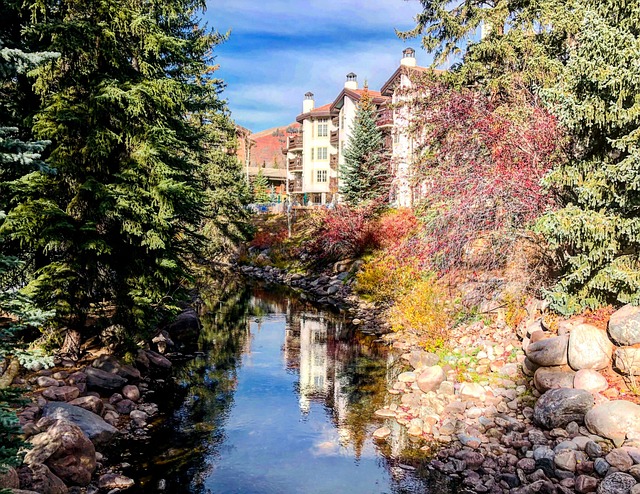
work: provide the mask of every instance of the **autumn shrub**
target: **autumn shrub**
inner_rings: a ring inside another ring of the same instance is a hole
[[[362,255],[365,251],[375,249],[377,245],[375,234],[375,221],[377,214],[376,208],[370,206],[354,207],[339,205],[333,209],[319,211],[309,217],[305,235],[308,240],[301,245],[301,252],[318,264],[326,263],[349,258],[354,258]]]
[[[406,330],[412,330],[417,332],[430,344],[445,341],[449,318],[448,311],[449,298],[446,290],[436,280],[434,275],[430,275],[414,284],[405,296],[399,299],[391,309],[390,318],[393,331]]]
[[[406,258],[399,258],[386,251],[378,251],[374,257],[367,262],[356,276],[355,291],[365,298],[374,302],[392,302],[405,295],[412,287],[423,276],[414,259]]]
[[[263,230],[258,231],[250,242],[248,246],[260,249],[270,249],[283,243],[287,238],[287,229],[278,229],[274,231]]]
[[[535,96],[524,89],[512,91],[509,96],[490,96],[474,89],[455,89],[440,81],[427,78],[415,80],[412,98],[407,99],[411,117],[408,122],[411,135],[420,143],[413,171],[416,186],[421,188],[423,199],[421,214],[429,247],[432,270],[444,271],[468,267],[470,259],[480,269],[503,268],[510,249],[522,230],[555,204],[553,198],[541,187],[541,178],[564,157],[564,137],[556,118],[541,105]],[[482,242],[482,256],[470,256],[478,242]]]
[[[382,248],[391,249],[398,247],[408,237],[416,233],[420,225],[418,220],[412,210],[407,208],[393,209],[386,212],[378,219],[374,233],[375,242]]]

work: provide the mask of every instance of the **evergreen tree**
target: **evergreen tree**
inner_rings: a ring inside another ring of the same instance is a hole
[[[416,26],[411,30],[397,33],[402,39],[421,37],[423,47],[430,53],[434,53],[434,65],[449,64],[459,61],[448,76],[457,84],[470,85],[480,84],[493,92],[510,92],[521,87],[546,87],[555,83],[561,73],[567,50],[580,25],[579,12],[568,2],[561,0],[511,0],[489,3],[484,0],[466,0],[462,2],[452,2],[448,0],[420,0],[424,10],[416,16]],[[479,39],[480,29],[484,29],[485,39]]]
[[[237,143],[235,126],[226,113],[207,111],[197,116],[198,124],[204,133],[206,145],[201,160],[202,183],[205,189],[205,201],[204,216],[201,232],[205,240],[202,254],[205,259],[216,258],[230,253],[238,243],[245,240],[249,234],[249,214],[246,206],[251,200],[249,188],[244,177],[243,166],[236,154]]]
[[[561,83],[549,95],[550,101],[557,110],[560,118],[576,139],[574,156],[569,162],[556,168],[547,178],[547,183],[559,191],[567,206],[545,216],[540,223],[541,230],[551,242],[563,249],[567,270],[549,295],[555,309],[566,314],[612,302],[640,304],[640,67],[637,60],[640,47],[640,1],[605,0],[601,1],[584,0],[581,4],[585,17]]]
[[[0,377],[0,450],[0,473],[5,466],[16,465],[19,461],[18,452],[23,443],[18,419],[11,405],[19,401],[20,397],[18,392],[8,387],[17,368],[18,357],[14,342],[14,332],[28,325],[40,326],[50,314],[35,309],[30,300],[18,291],[23,281],[20,273],[24,268],[24,261],[15,255],[10,255],[11,251],[4,238],[0,235]],[[6,218],[4,209],[9,207],[13,193],[10,181],[37,169],[47,171],[46,167],[40,159],[40,155],[47,143],[43,141],[33,141],[23,140],[24,131],[16,126],[22,121],[14,103],[18,100],[16,90],[17,81],[28,69],[55,55],[48,53],[27,53],[16,47],[8,47],[11,43],[5,30],[0,30],[0,226]],[[2,14],[11,15],[10,10]],[[3,371],[8,379],[2,376]]]
[[[377,110],[369,93],[365,91],[359,103],[355,119],[351,129],[351,134],[344,151],[344,163],[340,169],[340,193],[342,197],[349,205],[354,206],[364,202],[384,200],[389,191],[390,183],[390,173],[388,163],[383,153],[383,140],[382,135],[376,124]]]
[[[52,139],[48,161],[58,172],[52,177],[38,172],[21,181],[20,204],[9,211],[2,232],[38,254],[37,271],[28,288],[31,295],[46,308],[56,309],[59,325],[68,328],[65,350],[76,352],[92,304],[106,302],[116,307],[110,321],[123,324],[131,333],[152,326],[162,309],[169,307],[181,280],[190,274],[186,260],[199,248],[204,196],[197,158],[202,154],[203,134],[185,116],[205,110],[221,111],[218,88],[198,84],[198,77],[207,71],[212,48],[224,38],[199,27],[196,13],[204,7],[204,0],[123,0],[56,2],[49,0],[36,0],[30,6],[35,24],[27,31],[43,45],[62,54],[58,60],[47,62],[37,70],[37,90],[43,103],[35,120],[36,134]]]
[[[264,175],[261,168],[253,179],[252,182],[253,202],[260,204],[263,204],[271,202],[268,179]]]

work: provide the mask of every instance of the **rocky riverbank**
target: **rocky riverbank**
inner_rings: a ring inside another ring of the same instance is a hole
[[[435,353],[424,351],[421,335],[408,332],[400,334],[390,333],[381,308],[359,300],[352,293],[349,280],[353,272],[337,265],[332,275],[309,277],[288,273],[273,267],[264,268],[245,266],[240,269],[248,276],[301,289],[317,302],[345,310],[363,329],[380,333],[395,348],[401,352],[410,370],[399,375],[389,390],[389,404],[375,413],[384,424],[373,433],[376,440],[385,441],[392,433],[393,421],[405,427],[409,436],[441,445],[429,467],[458,480],[462,492],[519,493],[559,493],[640,494],[640,405],[624,398],[597,369],[616,367],[631,374],[635,364],[626,357],[638,350],[632,345],[615,350],[603,330],[585,327],[580,320],[566,321],[552,332],[540,319],[530,319],[518,332],[501,322],[487,324],[480,322],[457,328],[450,335],[453,348]],[[634,323],[621,324],[621,317],[638,317],[637,313],[627,308],[612,317],[615,335],[629,344]],[[574,369],[568,366],[569,359],[573,360]]]
[[[173,362],[167,357],[181,359],[195,356],[177,352],[161,354],[175,349],[174,339],[197,337],[199,321],[195,311],[188,309],[170,326],[158,332],[148,348],[139,350],[132,366],[108,354],[105,348],[92,348],[84,359],[78,362],[57,359],[55,367],[15,378],[13,384],[21,387],[30,401],[18,414],[25,438],[31,445],[24,458],[23,465],[0,476],[0,488],[7,488],[18,494],[81,494],[115,493],[127,490],[134,485],[134,480],[122,474],[129,465],[120,461],[116,452],[106,456],[107,446],[116,441],[120,443],[147,440],[152,432],[159,413],[157,395],[170,378]]]

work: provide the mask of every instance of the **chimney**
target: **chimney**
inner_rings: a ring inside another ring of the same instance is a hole
[[[352,72],[348,74],[347,73],[346,80],[344,87],[347,89],[356,90],[358,89],[357,76],[355,73]]]
[[[415,51],[414,49],[409,47],[402,51],[403,55],[400,64],[402,65],[400,66],[415,67],[417,66],[415,55]]]
[[[305,93],[305,98],[303,102],[303,113],[307,113],[313,110],[315,106],[314,98],[314,94],[310,92]]]

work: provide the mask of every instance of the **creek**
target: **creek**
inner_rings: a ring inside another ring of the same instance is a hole
[[[345,323],[341,315],[318,309],[294,294],[276,288],[235,283],[203,296],[202,329],[196,346],[190,350],[200,356],[176,365],[172,376],[153,398],[161,407],[161,418],[155,424],[149,440],[117,445],[125,473],[136,481],[136,487],[127,492],[139,494],[156,492],[194,494],[219,493],[258,494],[294,493],[407,494],[447,491],[421,468],[424,443],[414,443],[394,420],[385,424],[392,429],[391,436],[382,442],[372,440],[372,432],[386,423],[373,413],[391,401],[386,389],[402,369],[400,360],[373,336],[360,333]]]

